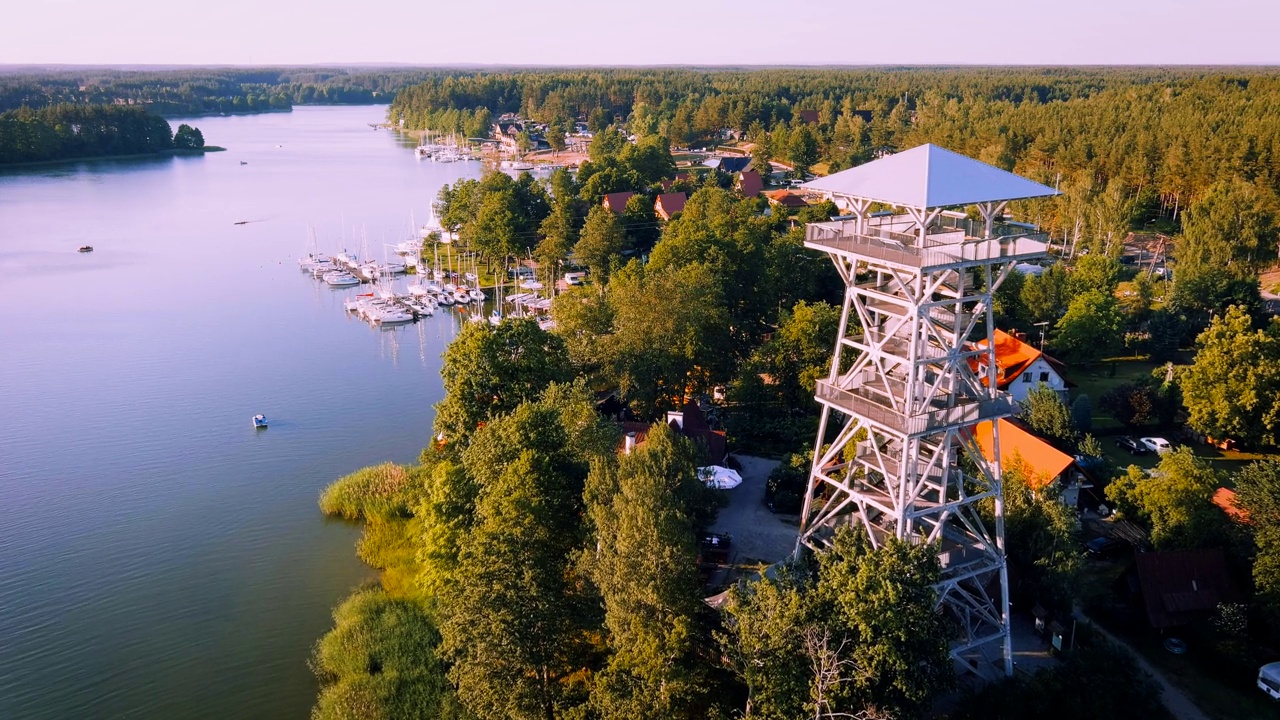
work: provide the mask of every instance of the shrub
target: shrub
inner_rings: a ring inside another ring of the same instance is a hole
[[[766,501],[774,512],[790,514],[801,513],[804,495],[808,481],[808,476],[811,460],[807,454],[792,454],[785,457],[781,463],[770,474],[766,483]]]
[[[424,472],[417,468],[411,468],[391,463],[384,463],[379,465],[363,468],[339,479],[324,489],[320,499],[320,507],[325,514],[352,520],[358,519],[407,517],[411,515],[411,510],[420,500],[424,491]]]

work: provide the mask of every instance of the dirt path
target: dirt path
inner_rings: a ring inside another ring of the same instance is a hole
[[[1211,720],[1208,716],[1179,688],[1165,678],[1163,674],[1146,660],[1140,653],[1087,616],[1078,606],[1076,612],[1079,618],[1090,623],[1092,628],[1117,646],[1124,649],[1146,673],[1152,676],[1161,688],[1161,697],[1165,706],[1177,720]]]

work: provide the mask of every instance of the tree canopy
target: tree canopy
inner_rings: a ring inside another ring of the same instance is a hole
[[[1198,350],[1193,364],[1179,376],[1179,383],[1192,427],[1212,437],[1222,439],[1230,438],[1252,445],[1280,445],[1280,321],[1272,320],[1264,329],[1254,330],[1251,319],[1240,306],[1232,306],[1224,316],[1217,317],[1197,339]]]

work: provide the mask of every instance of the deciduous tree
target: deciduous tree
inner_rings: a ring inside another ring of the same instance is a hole
[[[495,415],[511,411],[522,402],[536,398],[550,383],[567,381],[572,376],[569,358],[562,339],[542,330],[531,319],[511,319],[495,327],[485,323],[466,323],[458,336],[446,348],[442,370],[446,396],[437,406],[436,431],[444,435],[448,442],[454,442],[470,436],[480,424]]]
[[[1251,319],[1241,307],[1233,306],[1224,317],[1217,317],[1197,339],[1198,349],[1194,364],[1180,375],[1179,383],[1189,415],[1189,424],[1200,432],[1219,439],[1231,438],[1251,445],[1280,443],[1280,321],[1273,320],[1263,329],[1254,331]]]
[[[1150,525],[1153,544],[1160,549],[1206,547],[1221,539],[1224,526],[1223,514],[1211,502],[1212,494],[1225,480],[1221,473],[1194,455],[1190,448],[1182,447],[1165,454],[1156,469],[1150,474],[1135,466],[1130,466],[1126,474],[1112,481],[1105,491],[1108,498],[1126,515],[1135,515]]]
[[[574,247],[573,254],[578,263],[585,265],[590,269],[592,282],[597,286],[598,291],[602,292],[608,280],[611,267],[620,260],[625,238],[624,228],[619,218],[609,209],[599,205],[592,208],[588,215],[580,236]]]
[[[1057,322],[1053,345],[1064,355],[1071,359],[1082,362],[1090,362],[1106,356],[1120,346],[1124,318],[1117,301],[1113,295],[1096,290],[1090,290],[1077,295],[1071,300],[1066,312]]]
[[[661,423],[650,431],[643,446],[619,460],[613,492],[591,509],[598,539],[591,575],[603,598],[610,656],[606,666],[597,677],[590,702],[604,720],[703,718],[708,691],[706,670],[697,653],[705,632],[698,617],[702,606],[692,508],[687,503],[708,491],[696,475],[698,452],[687,440],[678,437]],[[598,463],[594,472],[615,472],[609,466]]]

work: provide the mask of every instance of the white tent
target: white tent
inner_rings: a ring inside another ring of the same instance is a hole
[[[720,466],[698,467],[698,475],[709,488],[725,490],[735,488],[743,482],[739,473],[732,469]]]
[[[931,144],[926,144],[806,183],[801,188],[840,196],[864,199],[900,207],[924,210],[1057,195],[1054,189],[984,163]]]

